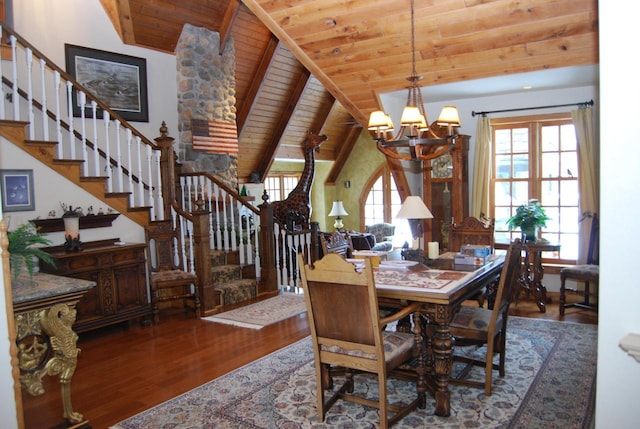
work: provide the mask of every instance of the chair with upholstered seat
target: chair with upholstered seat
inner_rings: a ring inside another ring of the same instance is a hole
[[[155,324],[159,322],[159,302],[179,300],[184,302],[191,301],[196,315],[198,317],[200,305],[198,293],[198,278],[195,272],[185,271],[182,267],[182,250],[178,240],[179,231],[173,228],[171,221],[152,221],[145,229],[146,242],[149,254],[147,255],[152,309]]]
[[[577,307],[597,310],[597,304],[591,301],[592,295],[597,297],[597,289],[599,281],[599,220],[597,214],[593,214],[591,218],[592,219],[588,249],[587,258],[586,263],[563,268],[560,273],[560,278],[561,282],[560,291],[559,308],[560,316],[564,316],[565,308],[572,307]],[[583,296],[583,301],[579,302],[566,303],[566,291],[570,291]],[[584,282],[584,290],[579,290],[576,288],[566,288],[566,280],[573,280],[577,282]],[[591,289],[592,284],[595,289]]]
[[[366,259],[364,270],[357,272],[354,265],[335,254],[329,253],[312,266],[306,265],[302,254],[298,257],[314,352],[317,389],[317,403],[319,422],[323,422],[327,412],[339,398],[380,409],[380,428],[387,428],[418,406],[421,400],[416,388],[416,398],[405,404],[389,404],[387,397],[387,377],[394,369],[412,359],[417,353],[414,334],[384,331],[386,325],[412,314],[419,309],[419,302],[407,306],[390,316],[380,319],[371,260]],[[372,398],[354,394],[354,373],[363,372],[376,374],[378,379],[378,398]],[[345,381],[326,402],[325,391],[333,387],[332,368],[345,369]],[[394,415],[389,418],[390,411]]]
[[[395,233],[395,225],[388,223],[377,223],[379,224],[367,225],[364,232],[372,234],[375,238],[375,243],[372,245],[371,250],[378,251],[388,251],[392,250],[393,246],[393,237]]]
[[[523,248],[520,239],[516,239],[510,246],[507,252],[498,287],[494,306],[492,310],[473,306],[462,306],[450,325],[450,331],[455,339],[454,354],[454,361],[461,361],[467,364],[463,370],[453,378],[450,382],[475,387],[483,387],[487,396],[491,396],[493,370],[498,370],[501,377],[505,375],[506,333],[509,308],[515,291],[519,284],[519,279],[521,268],[521,256]],[[471,346],[477,347],[486,344],[486,355],[484,361],[459,354],[456,349],[460,347]],[[464,378],[473,366],[485,366],[485,379],[483,383]],[[499,354],[499,360],[497,364],[493,363],[494,352]]]

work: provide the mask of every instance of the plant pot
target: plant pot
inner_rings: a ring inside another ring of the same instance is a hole
[[[522,227],[521,230],[522,234],[522,238],[524,242],[532,243],[536,243],[538,235],[539,227],[534,226],[532,227]]]

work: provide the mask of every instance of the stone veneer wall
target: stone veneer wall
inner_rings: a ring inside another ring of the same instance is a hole
[[[178,140],[175,148],[178,158],[182,162],[184,171],[208,172],[221,180],[232,188],[237,189],[237,157],[223,154],[212,154],[192,150],[191,119],[236,121],[235,96],[235,52],[232,38],[226,43],[224,52],[220,53],[220,34],[207,29],[186,24],[176,46],[176,55],[178,98]]]

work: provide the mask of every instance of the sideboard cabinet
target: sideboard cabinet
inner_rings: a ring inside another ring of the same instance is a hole
[[[65,252],[64,246],[47,247],[42,249],[51,254],[56,263],[55,267],[41,262],[40,271],[63,276],[95,281],[97,286],[88,291],[77,304],[77,318],[73,328],[77,333],[138,318],[145,323],[150,320],[151,310],[148,298],[146,282],[145,243],[119,244],[118,238],[91,242],[82,243],[82,250],[75,252]]]

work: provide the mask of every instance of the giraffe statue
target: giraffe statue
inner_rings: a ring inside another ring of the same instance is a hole
[[[310,199],[310,192],[314,177],[315,170],[314,151],[319,150],[320,145],[327,140],[327,135],[317,135],[307,130],[306,138],[303,142],[303,149],[305,165],[297,186],[291,191],[285,200],[273,202],[273,218],[288,229],[293,230],[295,225],[301,225],[303,229],[309,228],[311,210]]]

